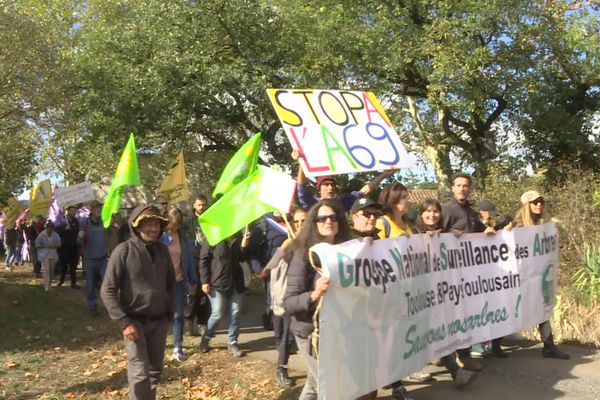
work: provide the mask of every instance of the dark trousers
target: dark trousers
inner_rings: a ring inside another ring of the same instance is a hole
[[[277,366],[285,366],[288,362],[294,337],[290,330],[291,317],[287,316],[282,317],[273,315],[272,318],[276,347],[278,351],[278,361]]]
[[[38,261],[37,254],[37,250],[35,246],[35,241],[31,240],[33,241],[29,241],[29,251],[30,259],[33,265],[33,270],[35,275],[37,275],[41,274],[41,268],[42,266],[40,261]]]
[[[76,270],[79,260],[79,249],[77,245],[72,246],[65,246],[58,249],[59,260],[60,266],[60,276],[59,285],[63,285],[67,271],[69,272],[71,286],[76,286]]]
[[[153,319],[136,319],[134,322],[138,331],[139,338],[136,342],[126,339],[124,340],[127,357],[127,374],[129,389],[129,397],[133,400],[151,400],[156,398],[156,390],[163,368],[164,355],[166,344],[167,333],[171,324],[167,317]]]

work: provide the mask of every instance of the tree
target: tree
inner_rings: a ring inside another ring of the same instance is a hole
[[[79,88],[65,114],[60,116],[62,129],[56,130],[50,141],[54,153],[68,164],[73,160],[84,176],[96,178],[109,172],[103,167],[115,164],[114,158],[129,132],[137,134],[139,152],[147,154],[160,154],[149,167],[163,172],[171,160],[167,155],[176,153],[182,147],[189,155],[202,155],[209,151],[223,152],[218,159],[224,158],[251,135],[261,130],[266,144],[266,161],[290,159],[279,132],[279,124],[266,95],[266,87],[284,85],[279,73],[294,54],[287,43],[277,40],[282,19],[271,8],[258,1],[235,2],[217,1],[182,2],[109,0],[105,1],[88,1],[78,17],[71,59],[73,85]],[[202,168],[214,158],[204,157]],[[161,180],[157,177],[154,182],[145,183],[157,186]],[[96,161],[90,165],[83,161],[89,158]],[[96,153],[85,149],[102,149]]]
[[[20,11],[13,2],[5,2],[0,7],[0,144],[0,163],[2,170],[0,177],[0,201],[6,200],[8,196],[17,194],[32,179],[36,162],[34,141],[36,136],[28,123],[39,110],[39,94],[42,90],[47,64],[52,55],[48,50],[43,35],[43,26]]]
[[[567,2],[555,0],[540,2],[535,22],[531,27],[531,36],[536,44],[536,51],[532,53],[533,61],[537,66],[535,73],[531,77],[526,95],[516,117],[530,151],[528,159],[535,167],[547,168],[551,177],[557,173],[562,162],[576,163],[585,169],[597,169],[600,164],[600,141],[592,135],[593,120],[600,108],[600,35],[600,21],[598,17],[600,5],[589,2]]]

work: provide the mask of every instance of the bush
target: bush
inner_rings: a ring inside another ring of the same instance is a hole
[[[586,265],[575,272],[573,285],[580,299],[584,305],[593,306],[599,303],[600,299],[600,247],[596,247],[592,245],[586,245]]]
[[[558,222],[560,239],[559,268],[559,283],[563,292],[554,310],[553,321],[555,336],[564,339],[575,340],[600,346],[600,333],[598,317],[600,310],[600,174],[588,171],[583,171],[575,167],[562,167],[561,181],[553,181],[543,176],[538,176],[509,180],[503,178],[501,174],[493,170],[486,181],[485,190],[476,195],[478,200],[485,198],[494,202],[499,213],[513,216],[520,207],[520,195],[527,190],[538,190],[546,200],[546,219],[552,217]]]

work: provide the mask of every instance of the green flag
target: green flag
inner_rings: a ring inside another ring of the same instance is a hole
[[[258,154],[260,149],[261,133],[259,132],[242,145],[229,161],[225,167],[218,181],[212,194],[213,198],[215,198],[226,193],[256,170],[258,159]]]
[[[261,201],[261,192],[265,193],[265,189],[269,187],[273,192],[273,188],[267,184],[263,185],[266,168],[258,168],[249,176],[226,193],[221,198],[198,217],[198,222],[209,244],[212,246],[233,235],[252,222],[269,212],[276,210],[277,207]]]
[[[108,228],[110,225],[112,214],[119,211],[121,203],[121,195],[123,186],[130,184],[140,186],[140,181],[137,157],[134,137],[133,133],[131,133],[121,157],[102,210],[102,218],[104,227]]]

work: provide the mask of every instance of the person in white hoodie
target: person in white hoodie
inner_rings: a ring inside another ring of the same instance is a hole
[[[49,291],[51,287],[51,283],[55,267],[58,261],[58,254],[57,250],[61,245],[61,240],[59,235],[55,231],[55,227],[53,222],[47,220],[44,230],[40,232],[35,241],[35,245],[37,249],[37,255],[38,261],[43,265],[43,279],[45,291]]]

